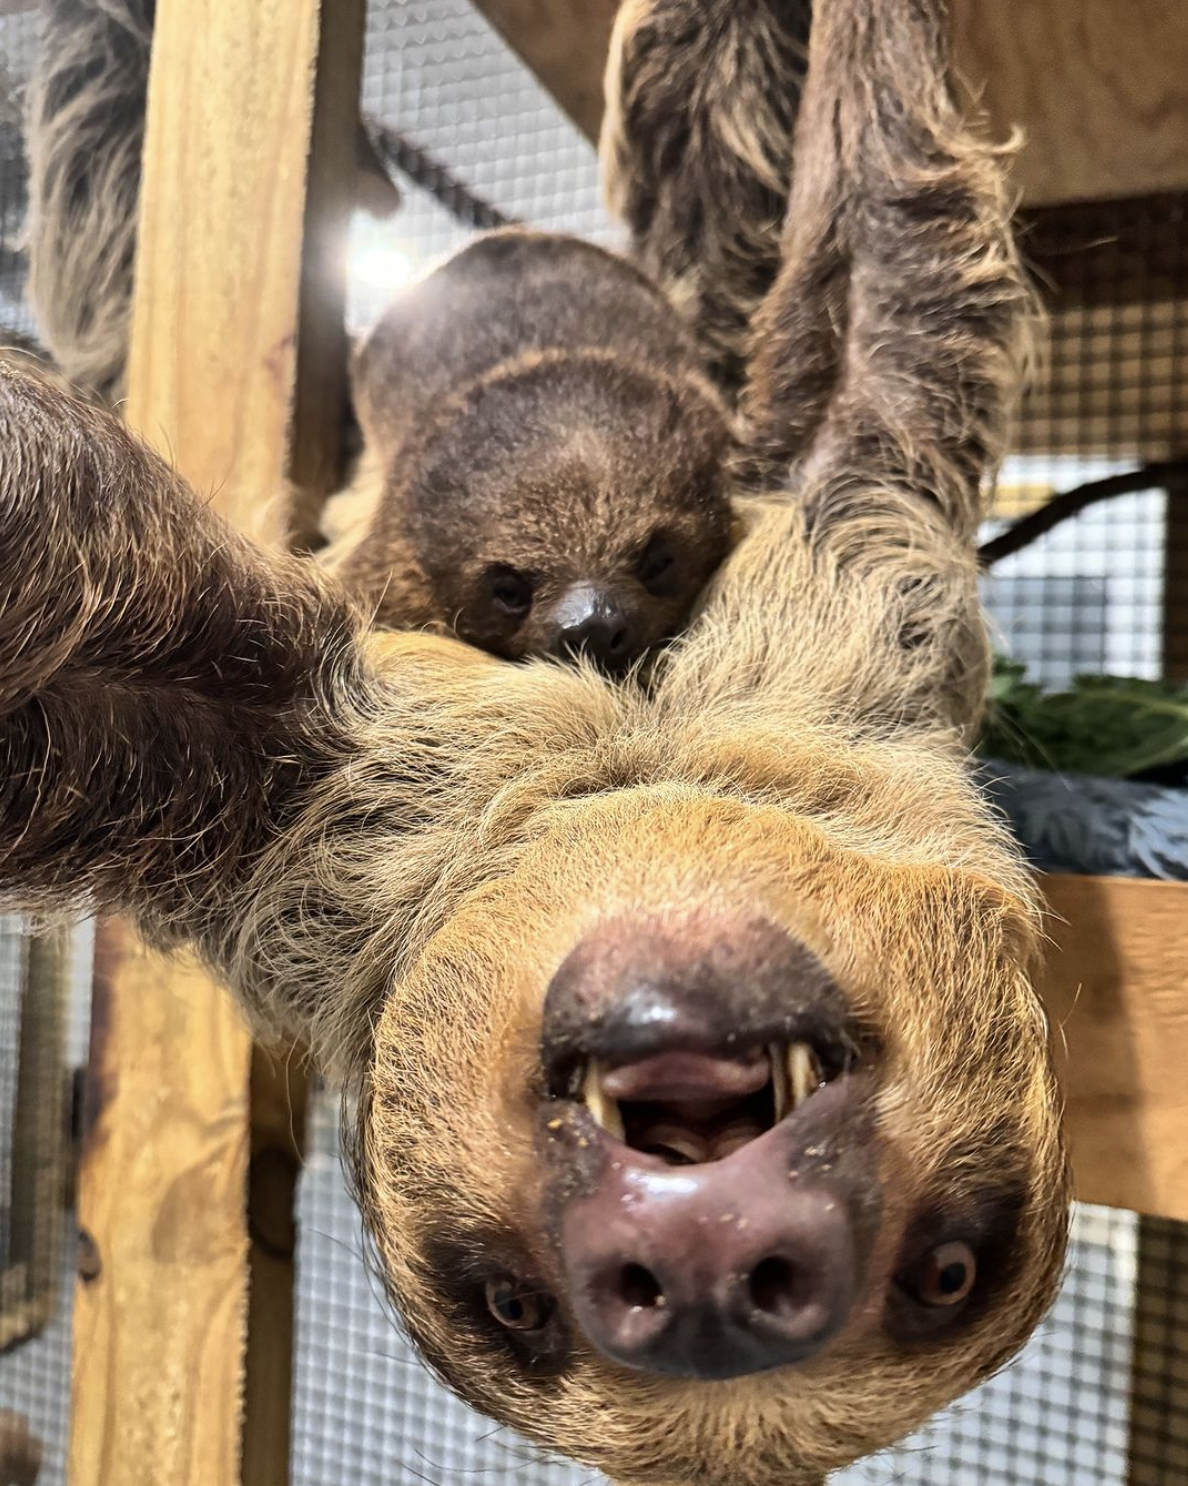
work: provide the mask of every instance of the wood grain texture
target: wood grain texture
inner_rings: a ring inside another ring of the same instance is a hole
[[[957,66],[983,104],[1000,138],[1019,125],[1027,142],[1014,167],[1023,198],[1029,203],[1047,203],[1180,189],[1188,185],[1188,6],[1177,0],[952,0]],[[601,87],[615,0],[473,0],[590,139],[596,139],[602,111]]]
[[[98,929],[90,1069],[92,1087],[78,1190],[82,1261],[75,1299],[70,1470],[71,1486],[133,1486],[156,1481],[198,1486],[231,1486],[239,1480],[241,1367],[246,1311],[247,1245],[244,1205],[248,1144],[250,1042],[238,1017],[198,971],[144,951],[125,924],[111,922]]]
[[[345,344],[340,298],[343,270],[344,224],[353,189],[363,0],[323,0],[330,23],[322,35],[318,0],[254,0],[250,6],[230,7],[217,0],[164,0],[156,20],[126,414],[131,425],[173,457],[190,481],[233,520],[261,540],[288,542],[294,535],[292,482],[333,487]],[[299,386],[297,330],[300,310],[307,343],[319,338],[318,353],[305,356],[305,383]],[[296,447],[304,451],[302,468],[290,468]],[[297,405],[302,412],[299,442],[293,436]]]
[[[68,1080],[65,1073],[66,1022],[70,963],[70,936],[65,930],[31,935],[23,940],[22,994],[20,998],[16,1096],[11,1111],[11,1147],[9,1169],[7,1265],[0,1273],[0,1350],[34,1331],[52,1311],[60,1279],[63,1194],[67,1191]]]
[[[1188,1222],[1188,886],[1140,880],[1052,875],[1044,883],[1053,917],[1048,929],[1054,942],[1045,970],[1044,997],[1050,1013],[1066,1107],[1077,1194],[1082,1199]]]
[[[248,1343],[245,1361],[244,1396],[245,1425],[242,1464],[243,1486],[289,1486],[295,1316],[293,1304],[297,1237],[296,1208],[297,1186],[304,1154],[308,1079],[302,1050],[266,1051],[258,1048],[253,1051],[251,1074],[251,1147],[248,1179],[249,1279]]]
[[[150,90],[127,416],[217,507],[261,539],[282,542],[301,534],[293,503],[312,502],[334,482],[345,362],[341,269],[353,168],[363,21],[363,0],[255,0],[248,6],[213,0],[160,0]],[[91,1099],[80,1179],[80,1275],[75,1299],[71,1486],[222,1486],[282,1480],[287,1467],[292,1270],[271,1273],[253,1304],[253,1416],[244,1420],[249,1280],[248,1177],[252,1149],[251,1042],[229,999],[194,968],[146,953],[123,923],[108,923],[98,937]]]
[[[992,123],[1001,135],[1017,124],[1025,129],[1026,145],[1016,165],[1018,182],[1028,203],[1097,198],[1183,188],[1188,180],[1188,7],[1179,0],[953,0],[956,55],[962,73],[983,98]]]

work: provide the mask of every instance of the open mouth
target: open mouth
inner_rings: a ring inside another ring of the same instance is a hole
[[[806,1041],[767,1044],[730,1057],[691,1051],[664,1051],[616,1066],[597,1059],[587,1060],[580,1074],[580,1099],[599,1128],[630,1148],[676,1166],[719,1161],[772,1129],[848,1068],[849,1059],[840,1062],[823,1057]]]

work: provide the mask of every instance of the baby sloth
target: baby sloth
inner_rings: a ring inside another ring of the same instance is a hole
[[[727,412],[700,367],[694,339],[658,288],[629,263],[580,239],[510,228],[475,241],[396,299],[356,352],[352,370],[354,401],[365,444],[356,478],[326,510],[327,561],[384,626],[445,626],[470,643],[507,658],[584,653],[606,670],[620,672],[683,627],[699,594],[730,546],[731,516],[725,473],[730,436]]]

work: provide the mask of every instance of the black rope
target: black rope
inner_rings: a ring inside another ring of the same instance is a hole
[[[983,544],[978,551],[979,564],[985,568],[1021,550],[1057,526],[1094,504],[1123,495],[1162,488],[1174,496],[1188,491],[1188,459],[1147,463],[1136,469],[1093,481],[1055,496],[1039,509],[1019,519],[996,537]]]
[[[456,220],[467,226],[483,230],[518,225],[518,221],[479,197],[444,165],[423,149],[374,116],[367,116],[363,123],[377,155],[413,184],[428,193],[444,206]]]

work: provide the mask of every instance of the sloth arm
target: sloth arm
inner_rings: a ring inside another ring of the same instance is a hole
[[[409,634],[383,653],[335,582],[311,561],[260,552],[199,500],[113,417],[12,366],[0,366],[0,771],[0,900],[13,909],[102,908],[131,910],[157,937],[217,937],[233,915],[234,895],[332,776],[346,779],[381,724],[391,810],[430,830],[458,804],[438,795],[406,765],[413,755],[448,757],[474,783],[462,804],[482,809],[483,769],[491,734],[528,718],[514,756],[485,767],[490,789],[557,743],[543,721],[556,694],[582,685],[595,697],[603,689],[540,667],[506,684],[513,671],[454,642]],[[557,717],[576,718],[572,696]]]
[[[672,668],[671,688],[684,707],[694,686],[757,719],[776,704],[882,733],[917,726],[966,742],[983,706],[988,648],[978,602],[974,537],[1020,385],[1034,303],[1013,243],[1002,151],[969,132],[949,82],[945,9],[939,0],[872,6],[868,0],[818,0],[810,68],[796,132],[796,165],[777,279],[754,318],[751,373],[742,404],[742,488],[784,500],[784,510],[757,501],[749,516],[750,532],[707,603],[701,629]],[[729,676],[727,655],[746,688]]]
[[[870,513],[853,493],[875,486],[916,497],[908,508],[922,528],[935,514],[962,545],[973,544],[985,487],[999,459],[1021,380],[1027,331],[1036,308],[1014,245],[1002,151],[968,131],[950,79],[946,6],[939,0],[913,5],[870,6],[869,0],[833,0],[819,5],[812,45],[814,59],[795,141],[798,167],[789,207],[781,271],[755,320],[753,369],[744,408],[756,484],[791,485],[823,527]]]
[[[792,139],[805,69],[810,5],[804,0],[628,0],[620,9],[612,39],[600,151],[608,205],[629,226],[633,259],[664,290],[694,330],[708,367],[729,397],[735,395],[745,378],[751,316],[771,285],[780,263],[780,238],[792,168]]]

